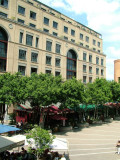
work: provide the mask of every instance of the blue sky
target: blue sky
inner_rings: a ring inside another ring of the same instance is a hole
[[[109,80],[114,80],[114,60],[119,59],[120,59],[120,0],[38,0],[41,2],[59,11],[69,17],[81,23],[102,34],[103,42],[103,51],[105,55],[106,53],[106,79]]]

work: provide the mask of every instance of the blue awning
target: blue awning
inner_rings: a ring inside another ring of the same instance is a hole
[[[21,129],[14,127],[8,125],[4,125],[0,124],[0,134],[12,131],[17,131]]]

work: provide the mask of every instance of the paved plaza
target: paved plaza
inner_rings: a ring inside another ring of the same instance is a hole
[[[117,142],[120,138],[120,121],[113,121],[112,123],[108,123],[99,125],[91,125],[90,127],[86,128],[82,128],[75,130],[71,132],[67,132],[64,134],[59,134],[55,135],[58,137],[65,138],[69,141],[69,150],[70,160],[120,160],[120,155],[116,154],[116,144]]]

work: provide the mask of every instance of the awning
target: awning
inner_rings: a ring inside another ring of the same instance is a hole
[[[63,112],[56,106],[53,105],[46,108],[43,108],[44,113],[45,112],[52,113],[56,113],[60,112],[58,113]]]
[[[0,134],[12,131],[17,131],[21,129],[14,127],[8,125],[4,125],[0,124]],[[0,143],[1,143],[1,142],[0,141]]]
[[[13,138],[15,137],[10,137],[0,136],[0,152],[7,151],[5,150],[10,150],[14,148],[19,146],[24,145],[25,140],[21,139]]]
[[[23,111],[27,111],[32,110],[32,109],[31,105],[29,101],[26,101],[25,104],[17,104],[15,108],[15,110]]]
[[[58,115],[54,115],[50,117],[53,119],[58,120],[67,120],[67,118],[62,116],[63,115],[56,114]]]

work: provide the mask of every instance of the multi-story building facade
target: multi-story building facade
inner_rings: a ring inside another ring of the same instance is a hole
[[[120,59],[116,60],[114,62],[114,81],[119,82],[120,82]]]
[[[14,73],[19,71],[22,75],[26,75],[30,76],[32,72],[41,73],[51,73],[56,76],[61,74],[64,80],[69,79],[74,76],[78,79],[81,79],[84,83],[93,82],[97,78],[106,78],[106,56],[103,52],[102,36],[97,32],[89,28],[53,9],[47,6],[36,0],[0,0],[0,73],[9,72]]]

